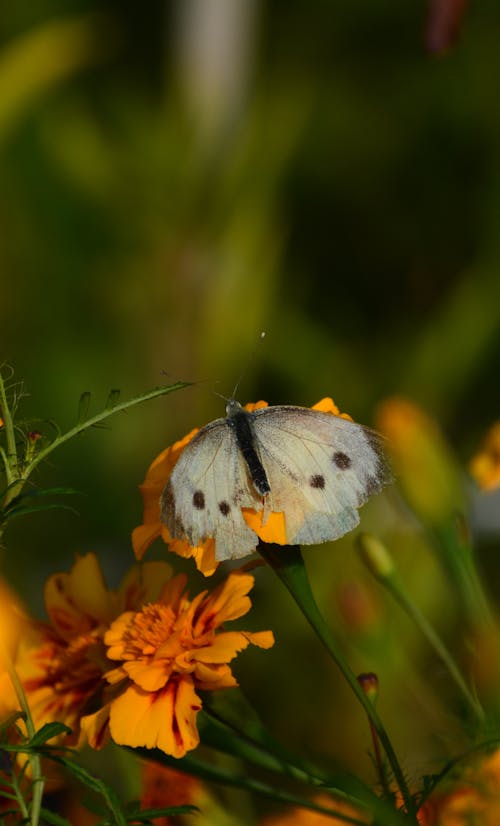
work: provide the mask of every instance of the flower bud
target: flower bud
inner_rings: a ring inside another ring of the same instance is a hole
[[[360,555],[363,561],[372,574],[379,579],[386,579],[392,576],[395,571],[395,567],[392,559],[386,547],[379,539],[368,533],[361,533],[357,538],[357,544]]]
[[[359,674],[357,678],[360,685],[366,695],[374,705],[378,697],[379,685],[378,676],[372,672]]]

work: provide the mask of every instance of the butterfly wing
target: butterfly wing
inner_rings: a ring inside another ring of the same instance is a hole
[[[277,406],[255,411],[253,425],[258,451],[272,491],[266,499],[265,511],[282,511],[285,516],[287,540],[290,544],[314,544],[336,539],[354,528],[359,522],[358,508],[372,495],[380,490],[390,477],[383,456],[380,436],[351,421],[323,412],[301,407]]]
[[[161,498],[161,518],[173,538],[187,540],[192,547],[198,545],[208,538],[215,538],[216,560],[243,557],[255,550],[258,540],[254,532],[245,524],[241,507],[263,507],[249,479],[246,464],[236,442],[234,431],[226,419],[218,419],[202,429],[184,449],[176,463]]]

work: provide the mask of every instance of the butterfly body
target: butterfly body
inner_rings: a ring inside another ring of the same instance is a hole
[[[184,449],[176,463],[161,498],[161,516],[172,537],[197,545],[209,538],[214,538],[216,560],[243,557],[255,550],[259,539],[245,519],[244,508],[261,514],[263,526],[272,513],[283,514],[286,533],[286,544],[315,544],[339,538],[359,523],[358,508],[374,493],[378,492],[389,477],[377,434],[347,419],[314,409],[291,406],[273,406],[247,411],[231,399],[226,407],[227,417],[215,420],[199,431]]]

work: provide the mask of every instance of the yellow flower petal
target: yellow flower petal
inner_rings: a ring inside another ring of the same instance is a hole
[[[490,491],[494,490],[500,486],[500,422],[496,422],[488,431],[478,452],[473,458],[470,463],[469,469],[472,476],[480,487],[486,491]]]
[[[82,717],[80,722],[80,726],[83,734],[86,738],[90,746],[95,749],[100,749],[108,743],[110,738],[109,727],[109,716],[110,706],[106,705],[93,714]]]
[[[254,576],[242,571],[237,571],[231,573],[212,593],[207,599],[204,608],[198,615],[193,632],[196,636],[203,634],[209,629],[213,629],[225,622],[243,616],[251,608],[251,602],[247,595],[254,583]]]
[[[201,707],[201,703],[194,690],[191,678],[187,677],[171,683],[164,689],[153,694],[132,686],[112,702],[110,713],[110,731],[113,739],[117,744],[135,747],[157,748],[179,759],[199,744],[199,737],[196,727],[196,716]]]
[[[111,602],[96,555],[90,553],[83,556],[78,555],[70,573],[61,573],[51,576],[46,584],[44,593],[46,609],[53,625],[64,639],[70,639],[89,630],[97,624],[109,621],[111,613]]]
[[[256,511],[250,508],[242,508],[243,517],[248,526],[255,532],[258,538],[267,543],[286,545],[287,542],[284,512],[271,512],[264,525],[264,511]]]
[[[325,397],[315,404],[311,409],[329,413],[351,421],[353,421],[352,417],[346,413],[341,413],[338,407],[330,397]]]

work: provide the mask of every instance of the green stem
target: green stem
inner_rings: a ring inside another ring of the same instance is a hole
[[[3,426],[5,430],[7,447],[7,456],[2,450],[2,456],[4,463],[7,481],[9,485],[15,478],[11,468],[17,466],[17,453],[14,426],[9,405],[7,399],[3,377],[0,368],[0,413],[3,420]]]
[[[324,645],[371,721],[386,755],[395,779],[401,793],[407,813],[416,825],[417,822],[414,803],[394,749],[386,731],[372,703],[361,687],[319,610],[313,596],[299,546],[283,546],[260,543],[259,552],[275,571]]]
[[[441,549],[444,561],[460,593],[470,625],[476,628],[478,624],[492,627],[493,621],[492,612],[477,571],[474,559],[472,547],[465,537],[462,537],[459,525],[452,523],[447,523],[435,528],[434,535]]]
[[[279,789],[264,782],[247,776],[238,776],[232,771],[219,767],[215,764],[208,764],[190,756],[179,759],[171,758],[167,755],[157,750],[152,751],[142,748],[136,748],[133,752],[147,759],[203,779],[207,781],[246,790],[275,801],[304,808],[356,826],[366,826],[366,821],[345,814],[338,810],[327,807],[301,796]]]
[[[4,509],[15,498],[20,494],[27,480],[37,466],[51,453],[63,444],[86,430],[99,424],[117,412],[122,412],[138,404],[183,388],[191,384],[186,382],[178,382],[174,384],[156,388],[139,396],[106,408],[99,413],[87,420],[78,424],[62,435],[57,437],[49,444],[38,452],[24,468],[22,474],[18,474],[14,480],[18,482],[8,489],[3,503]]]
[[[18,780],[18,779],[13,767],[11,777],[12,775],[12,786],[14,790],[15,797],[19,807],[21,813],[24,820],[28,822],[30,818],[29,814],[29,810],[24,799]]]
[[[456,663],[447,648],[424,615],[408,596],[396,575],[383,579],[379,579],[396,601],[417,626],[446,667],[451,677],[460,691],[464,699],[479,722],[483,722],[485,718],[484,712],[479,702],[470,691]]]
[[[35,728],[24,690],[5,645],[0,640],[0,660],[4,663],[12,683],[21,709],[24,716],[29,741],[35,736]],[[33,751],[29,751],[28,758],[31,767],[32,777],[32,796],[29,819],[30,826],[38,826],[43,796],[44,780],[41,769],[41,760],[40,755]]]

